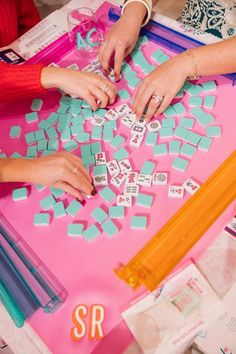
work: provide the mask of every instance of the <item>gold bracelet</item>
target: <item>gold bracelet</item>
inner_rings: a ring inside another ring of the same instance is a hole
[[[198,68],[195,57],[192,51],[191,50],[187,50],[186,49],[185,54],[191,59],[194,70],[194,72],[192,76],[188,77],[188,79],[192,80],[196,80],[200,78]]]

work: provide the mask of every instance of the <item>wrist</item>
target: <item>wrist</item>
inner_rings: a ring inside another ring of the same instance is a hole
[[[147,10],[144,4],[141,3],[137,1],[138,2],[134,1],[136,2],[127,3],[124,9],[124,11],[122,15],[122,18],[125,18],[129,20],[129,21],[134,20],[141,28],[142,22],[143,24],[144,19],[147,15]]]
[[[61,70],[64,70],[60,68],[48,67],[44,67],[41,72],[41,83],[44,88],[47,89],[58,87],[58,82],[60,78],[61,74]]]
[[[0,164],[0,182],[30,182],[29,177],[30,179],[29,169],[30,163],[31,161],[27,159],[22,158],[20,159],[13,159],[7,158],[2,160]]]
[[[181,71],[187,80],[188,76],[189,77],[193,76],[193,64],[191,60],[187,54],[186,56],[186,52],[184,52],[176,56],[171,60],[174,60],[176,63],[177,69]]]

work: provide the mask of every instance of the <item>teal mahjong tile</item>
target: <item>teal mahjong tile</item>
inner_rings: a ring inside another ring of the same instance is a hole
[[[38,153],[37,146],[35,145],[33,146],[28,146],[26,156],[29,157],[36,157]]]
[[[83,232],[83,224],[76,223],[72,224],[74,223],[70,224],[68,224],[67,231],[67,235],[70,236],[74,237],[81,236],[82,236]]]
[[[109,121],[105,121],[103,128],[104,126],[104,129],[108,129],[117,130],[117,124],[116,120],[113,120]]]
[[[55,198],[59,198],[63,196],[65,193],[64,191],[57,188],[56,188],[53,187],[49,188]]]
[[[119,90],[117,93],[117,94],[120,98],[121,100],[125,100],[130,99],[130,95],[128,91],[125,89],[121,89],[123,90]]]
[[[71,130],[69,127],[67,128],[61,132],[60,140],[63,142],[67,142],[71,140]]]
[[[70,121],[70,123],[74,126],[79,125],[83,126],[84,120],[83,116],[81,115],[77,115],[79,116],[72,117]]]
[[[44,150],[41,155],[42,156],[47,156],[52,154],[55,152],[52,150]]]
[[[113,130],[109,129],[103,129],[103,140],[106,142],[110,142],[113,138]]]
[[[64,114],[68,112],[69,106],[67,105],[61,104],[57,110],[57,113]]]
[[[179,122],[179,126],[181,126],[185,128],[192,129],[194,125],[194,119],[190,118],[182,117]]]
[[[59,218],[65,216],[66,214],[66,213],[63,202],[61,201],[59,202],[55,202],[57,203],[53,204],[52,209],[53,209],[55,218]]]
[[[151,146],[152,146],[156,145],[157,137],[157,133],[153,132],[147,132],[146,137],[146,145]]]
[[[196,118],[199,123],[200,124],[205,127],[207,125],[213,122],[214,121],[214,117],[210,114],[205,112],[204,110],[199,107],[195,107],[191,109],[191,114]]]
[[[202,86],[195,84],[197,85],[192,85],[188,88],[187,93],[190,95],[196,96],[202,93],[203,91],[203,90]]]
[[[119,161],[127,158],[129,155],[128,151],[123,147],[118,150],[114,152],[113,151],[113,155],[114,159],[115,159]]]
[[[127,72],[125,76],[125,77],[127,81],[132,80],[132,79],[137,77],[137,72],[130,70],[132,71]]]
[[[91,241],[100,235],[100,231],[97,227],[96,225],[91,225],[91,226],[87,228],[87,229],[83,231],[83,235],[84,237],[88,242]]]
[[[206,137],[202,136],[204,137],[201,137],[201,139],[198,145],[198,149],[204,151],[208,151],[210,148],[212,144],[213,140],[212,138]]]
[[[91,143],[91,152],[92,154],[96,154],[102,151],[101,144],[100,142],[94,142],[96,143]]]
[[[138,61],[143,60],[145,59],[143,54],[142,51],[138,50],[135,50],[131,52],[130,55],[131,56],[133,61],[135,62]]]
[[[67,229],[67,235],[73,237],[77,237],[82,236],[83,232],[83,226],[84,228],[83,224],[77,223],[70,223],[72,224],[68,224]]]
[[[169,144],[169,153],[172,154],[176,154],[178,155],[180,151],[181,142],[177,140],[172,140]]]
[[[9,133],[9,137],[12,138],[19,138],[21,133],[21,127],[19,126],[12,126]]]
[[[199,142],[201,138],[201,135],[198,134],[194,132],[190,131],[186,134],[186,135],[184,139],[185,141],[190,143],[194,145],[197,145]]]
[[[47,145],[48,143],[46,139],[42,139],[44,140],[40,140],[38,141],[37,150],[39,151],[43,151],[47,149]]]
[[[182,88],[184,90],[182,91],[189,92],[187,91],[195,85],[191,83],[192,82],[186,81]]]
[[[140,173],[142,174],[151,175],[153,172],[155,168],[155,166],[156,164],[152,162],[148,161],[145,161],[141,169]]]
[[[162,128],[175,128],[175,119],[173,118],[170,118],[166,119],[162,119],[161,125],[162,123]]]
[[[174,98],[183,98],[184,96],[184,94],[183,89],[180,89],[177,94],[176,94]]]
[[[136,199],[136,203],[137,205],[149,208],[151,207],[153,201],[153,197],[154,196],[143,193],[140,193],[137,197]]]
[[[17,152],[15,152],[9,156],[11,157],[9,158],[22,158],[22,155]]]
[[[91,108],[84,108],[82,111],[82,115],[83,115],[85,119],[92,118],[93,116],[93,112]]]
[[[203,98],[201,97],[196,96],[192,96],[191,98],[190,96],[189,105],[189,106],[194,107],[200,107],[202,106]]]
[[[107,173],[107,165],[105,164],[100,164],[102,165],[94,166],[93,169],[93,175],[95,176],[105,174]]]
[[[68,111],[68,113],[70,113],[74,116],[75,116],[79,115],[82,111],[82,108],[81,107],[71,106]]]
[[[197,149],[195,149],[197,148],[189,144],[184,144],[181,149],[180,152],[180,154],[190,157],[192,157],[195,153]]]
[[[36,142],[35,136],[34,132],[30,132],[25,134],[25,138],[26,142],[28,145]]]
[[[75,200],[73,200],[73,202],[72,200],[66,209],[66,213],[73,217],[75,217],[77,212],[82,208],[82,204]]]
[[[212,81],[208,81],[203,83],[201,83],[201,85],[204,89],[204,91],[211,91],[216,90],[217,87],[215,82],[213,79]]]
[[[78,132],[77,137],[76,135],[76,140],[81,143],[85,142],[89,142],[90,140],[90,133],[82,132]]]
[[[108,218],[108,215],[102,208],[98,207],[94,209],[91,213],[92,217],[99,223],[101,224],[101,223]]]
[[[84,133],[84,129],[83,124],[79,124],[71,126],[70,130],[72,135],[74,136],[78,136],[78,134]]]
[[[114,224],[112,220],[108,220],[101,225],[103,230],[109,237],[113,237],[118,231],[119,233],[119,230],[115,224]]]
[[[170,127],[162,128],[164,127],[160,128],[159,133],[160,138],[165,138],[172,137],[173,135],[173,129]]]
[[[83,106],[88,107],[88,103],[86,101],[76,98],[70,98],[70,105],[73,106],[79,107]]]
[[[31,110],[34,111],[40,111],[42,107],[43,103],[43,100],[41,99],[33,99],[32,103],[31,104]]]
[[[38,125],[39,128],[42,129],[46,130],[47,129],[51,126],[50,125],[47,120],[41,120]]]
[[[171,58],[166,54],[165,53],[163,54],[162,55],[158,57],[157,62],[160,64],[162,64],[169,60]]]
[[[174,106],[170,106],[162,113],[164,114],[166,118],[170,118],[176,115],[176,113],[173,107]]]
[[[50,222],[50,215],[47,213],[36,213],[34,216],[34,220],[33,224],[36,226],[49,226]]]
[[[60,104],[69,105],[71,104],[71,97],[69,96],[62,96],[60,100]]]
[[[82,108],[89,108],[90,106],[86,100],[82,100],[81,105]]]
[[[206,127],[206,133],[207,137],[220,137],[221,135],[221,127],[219,126],[210,126]]]
[[[56,202],[55,198],[51,195],[48,196],[44,198],[40,201],[40,204],[43,210],[48,210],[52,208],[52,207]]]
[[[147,227],[147,217],[145,216],[133,216],[131,219],[131,228],[134,229],[146,229]]]
[[[203,104],[204,108],[212,108],[210,109],[214,108],[216,99],[216,96],[211,96],[209,95],[205,97],[204,102]]]
[[[40,192],[46,188],[46,187],[39,184],[35,184],[35,188]]]
[[[46,148],[50,151],[58,151],[59,147],[59,141],[56,139],[50,139],[48,142],[48,147]]]
[[[98,109],[97,110],[93,112],[94,116],[98,116],[99,117],[104,118],[107,111],[108,110],[100,108]]]
[[[71,151],[69,152],[76,150],[78,147],[78,145],[75,141],[71,140],[71,141],[64,143],[64,144],[63,146],[66,151]]]
[[[80,156],[91,155],[92,151],[91,153],[91,144],[84,144],[80,146],[81,154],[82,155]]]
[[[25,187],[21,188],[15,189],[12,191],[12,199],[15,201],[24,200],[28,198],[28,189]]]
[[[54,123],[58,120],[59,116],[59,114],[55,112],[53,112],[48,116],[47,120],[48,126],[46,129],[53,125],[54,125]]]
[[[151,55],[151,59],[157,60],[158,58],[164,54],[166,54],[160,49],[158,49],[154,51]]]
[[[179,138],[181,139],[185,139],[186,135],[190,132],[188,130],[180,126],[178,126],[174,131],[174,136]]]
[[[32,112],[30,113],[29,113],[25,115],[26,121],[28,123],[32,123],[38,121],[38,113],[36,112]]]
[[[44,130],[40,129],[41,130],[38,130],[34,132],[35,136],[35,140],[38,141],[46,138]]]
[[[46,130],[46,132],[47,134],[49,139],[53,139],[58,138],[58,134],[55,128],[53,127],[49,128]]]
[[[166,155],[168,153],[166,144],[158,144],[153,147],[153,152],[155,156]]]
[[[141,79],[140,79],[136,77],[137,78],[130,79],[132,80],[127,81],[127,84],[129,88],[134,89],[138,86],[141,81]]]
[[[85,165],[89,166],[91,165],[95,165],[95,155],[91,155],[93,154],[89,155],[86,155],[82,156],[82,160],[84,164]]]
[[[108,187],[103,188],[99,193],[102,198],[103,199],[107,202],[111,202],[112,201],[116,198],[116,194],[107,186]]]
[[[186,113],[186,109],[184,105],[180,102],[177,103],[172,106],[177,115],[185,114]]]
[[[92,130],[91,138],[95,140],[101,140],[103,129],[102,127],[98,126],[94,126],[93,125]]]
[[[110,145],[115,149],[117,149],[124,143],[125,139],[122,137],[123,136],[117,135],[110,141]]]
[[[125,215],[124,211],[124,207],[122,206],[112,206],[110,207],[109,208],[109,218],[114,219],[123,219]]]
[[[182,158],[176,157],[173,161],[172,166],[173,168],[178,170],[184,172],[188,166],[189,162],[189,161]]]

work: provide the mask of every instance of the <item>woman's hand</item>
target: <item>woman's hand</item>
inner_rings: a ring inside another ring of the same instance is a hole
[[[62,90],[66,93],[73,97],[78,97],[82,98],[88,102],[94,111],[99,108],[104,108],[109,104],[113,104],[115,100],[116,94],[116,88],[112,83],[102,76],[91,73],[81,71],[77,71],[69,69],[57,68],[52,67],[42,68],[41,80],[42,86],[47,89],[56,87]]]
[[[134,97],[133,110],[137,115],[137,119],[141,119],[146,108],[146,112],[145,116],[146,120],[150,120],[154,114],[161,114],[169,105],[174,97],[177,93],[182,87],[185,81],[190,74],[192,69],[191,61],[189,59],[185,54],[180,54],[161,65],[145,78],[140,85]],[[163,98],[163,100],[158,100],[158,97]],[[157,97],[155,100],[155,94]]]
[[[122,16],[112,27],[105,37],[105,41],[101,47],[99,53],[99,59],[101,64],[103,68],[106,72],[109,70],[111,59],[114,58],[114,69],[116,80],[119,80],[121,69],[122,64],[124,59],[133,49],[137,41],[142,23],[144,18],[146,14],[146,9],[144,5],[137,2],[133,2],[128,5],[125,10]]]
[[[93,185],[92,179],[83,165],[81,159],[69,152],[59,152],[47,156],[31,159],[2,159],[3,166],[2,171],[1,181],[6,182],[27,182],[34,183],[50,187],[54,187],[62,190],[72,195],[80,200],[84,200],[81,193],[88,195],[96,195],[96,190]]]

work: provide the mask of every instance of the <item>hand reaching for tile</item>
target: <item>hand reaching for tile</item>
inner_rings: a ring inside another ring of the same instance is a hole
[[[87,195],[94,195],[96,192],[93,185],[92,179],[83,164],[80,158],[68,152],[59,152],[59,153],[32,159],[1,159],[0,164],[0,182],[26,182],[35,183],[46,186],[54,187],[62,190],[81,200],[83,199],[81,192]]]

